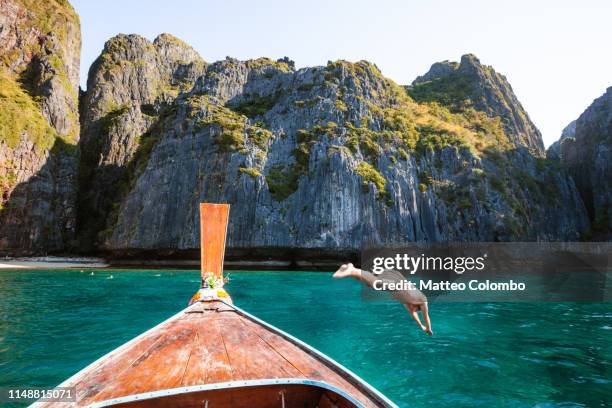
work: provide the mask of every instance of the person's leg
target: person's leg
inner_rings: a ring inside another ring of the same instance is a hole
[[[428,311],[428,303],[426,302],[420,305],[421,309],[421,313],[422,313],[425,324],[425,329],[424,329],[429,335],[433,335],[432,329],[431,328],[431,324]]]
[[[410,304],[404,304],[404,306],[407,310],[410,315],[420,328],[424,331],[427,329],[425,327],[421,322],[417,312],[417,308],[414,305]]]

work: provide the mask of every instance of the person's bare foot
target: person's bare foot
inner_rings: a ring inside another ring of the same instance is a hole
[[[426,327],[425,325],[421,324],[420,328],[422,328],[420,329],[432,337],[433,333],[431,329]]]
[[[357,270],[353,265],[352,263],[347,263],[349,264],[344,264],[333,274],[333,278],[342,278],[350,276],[354,276],[356,274]]]

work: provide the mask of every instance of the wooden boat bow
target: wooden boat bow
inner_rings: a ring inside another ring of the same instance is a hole
[[[288,334],[266,323],[234,305],[229,298],[216,298],[196,301],[182,311],[104,356],[61,384],[62,387],[75,387],[77,400],[73,403],[37,402],[35,407],[56,407],[79,406],[102,407],[193,407],[207,408],[224,407],[248,408],[329,407],[396,407],[393,403],[357,376],[328,357]],[[212,250],[205,254],[211,262],[203,262],[203,277],[212,271],[217,278],[222,277],[223,256]],[[227,224],[227,219],[217,206],[213,211],[226,225],[202,230],[203,244],[206,238],[205,231],[224,232]],[[213,246],[224,251],[225,241],[225,236],[209,240]],[[202,223],[209,222],[211,218],[203,218]],[[204,206],[204,216],[210,207]]]

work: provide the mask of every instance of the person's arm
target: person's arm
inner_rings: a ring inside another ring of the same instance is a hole
[[[338,278],[351,277],[360,281],[361,281],[371,287],[372,287],[377,278],[371,273],[360,269],[355,267],[352,263],[342,265],[334,274],[333,277]]]
[[[374,282],[378,279],[373,273],[359,269],[360,268],[355,268],[355,273],[354,277],[364,283],[373,288]]]

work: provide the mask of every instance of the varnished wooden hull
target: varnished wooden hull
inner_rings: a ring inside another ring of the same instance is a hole
[[[35,403],[37,407],[91,406],[135,407],[235,407],[239,408],[272,407],[391,407],[396,406],[359,378],[332,360],[301,342],[224,301],[196,302],[171,318],[108,354],[64,382],[61,386],[76,387],[77,403]]]

